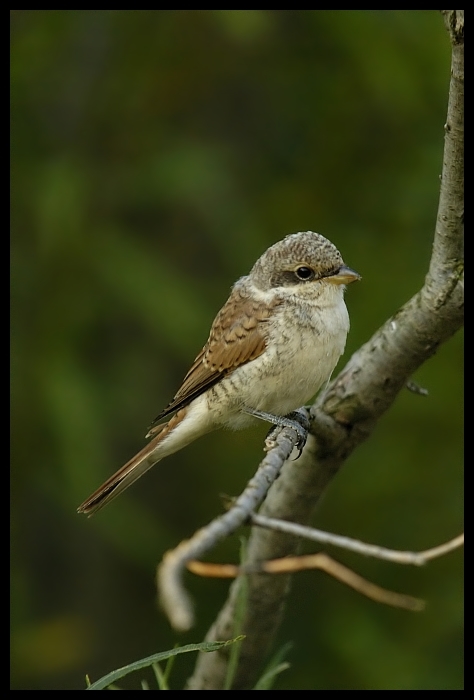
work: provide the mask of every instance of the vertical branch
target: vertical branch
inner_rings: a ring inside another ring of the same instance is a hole
[[[439,203],[431,262],[427,282],[427,288],[432,291],[445,281],[445,275],[455,273],[454,284],[458,275],[463,269],[464,185],[464,10],[443,10],[443,14],[446,26],[450,34],[452,47],[451,72],[446,122],[445,126],[445,139]]]

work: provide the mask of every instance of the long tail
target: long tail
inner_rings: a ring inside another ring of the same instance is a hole
[[[138,453],[105,482],[87,499],[78,507],[77,512],[91,516],[124,491],[154,465],[166,456],[176,450],[161,450],[163,442],[177,426],[181,423],[187,412],[186,407],[174,415],[169,422],[153,429],[152,435],[160,428],[160,432]]]

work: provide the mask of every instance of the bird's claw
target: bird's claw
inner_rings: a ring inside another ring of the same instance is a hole
[[[286,427],[293,429],[297,435],[297,442],[295,446],[298,450],[298,454],[294,460],[298,459],[301,455],[307,440],[308,431],[310,426],[309,419],[305,411],[299,410],[292,412],[285,416],[276,416],[258,411],[250,410],[248,412],[255,416],[273,423],[272,427],[267,435],[265,442],[265,447],[266,451],[270,450],[275,444],[275,440],[274,436],[277,430]]]
[[[298,440],[295,447],[298,451],[298,455],[292,461],[296,461],[301,455],[306,444],[310,425],[307,415],[302,411],[297,410],[285,416],[292,425],[288,426],[293,428],[297,434]]]

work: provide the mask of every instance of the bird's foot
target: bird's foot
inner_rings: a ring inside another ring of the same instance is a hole
[[[272,423],[273,425],[266,437],[265,443],[267,451],[274,446],[276,433],[282,428],[287,427],[291,428],[296,432],[298,439],[295,447],[300,451],[295,459],[300,457],[307,440],[308,432],[310,425],[308,414],[305,409],[298,409],[285,416],[279,416],[247,407],[244,407],[244,412],[268,422]]]

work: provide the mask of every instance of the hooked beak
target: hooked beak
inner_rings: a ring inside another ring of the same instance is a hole
[[[334,284],[348,284],[352,282],[360,280],[361,276],[356,272],[343,264],[336,273],[326,278],[327,282]]]

